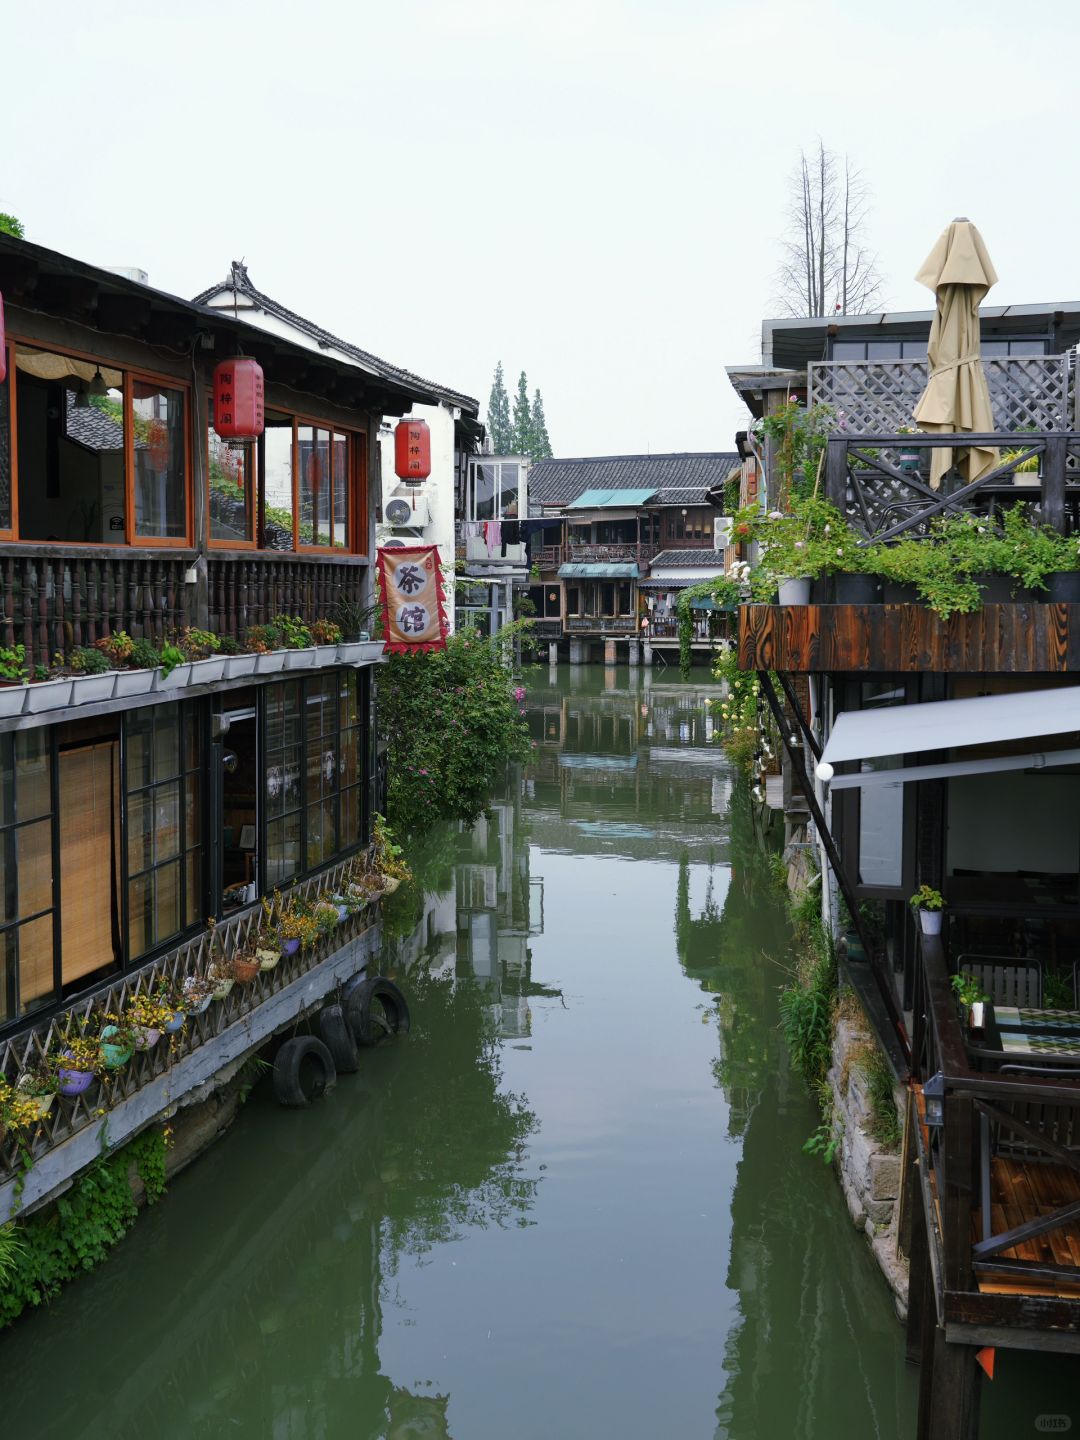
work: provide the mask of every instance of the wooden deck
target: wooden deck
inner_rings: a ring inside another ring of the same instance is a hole
[[[991,1221],[994,1234],[1000,1234],[1071,1203],[1080,1202],[1080,1174],[1059,1164],[1018,1161],[995,1157],[991,1165]],[[1057,1267],[1080,1267],[1080,1223],[1074,1221],[1002,1252],[1000,1259]],[[1041,1282],[1032,1277],[1016,1278],[983,1274],[978,1277],[979,1292],[990,1294],[1032,1294],[1071,1299],[1080,1298],[1080,1274],[1074,1282],[1058,1277]],[[972,1240],[975,1244],[982,1237],[978,1214],[973,1214]]]

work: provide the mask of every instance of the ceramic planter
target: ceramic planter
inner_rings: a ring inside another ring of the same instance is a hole
[[[1080,604],[1080,570],[1051,572],[1046,576],[1047,588],[1042,597],[1050,603],[1065,603]]]
[[[177,1010],[173,1012],[172,1018],[165,1024],[164,1033],[169,1034],[174,1034],[178,1033],[183,1029],[186,1019],[186,1013],[182,1010]]]
[[[261,971],[268,971],[274,969],[280,961],[282,953],[278,950],[260,949],[257,952]]]
[[[117,672],[110,672],[105,674],[76,676],[73,681],[72,694],[72,704],[92,703],[112,699],[117,681]]]
[[[802,606],[810,604],[811,580],[808,576],[803,578],[781,578],[778,583],[779,603],[786,606],[798,605]]]
[[[868,605],[879,603],[882,597],[880,576],[865,574],[837,573],[834,577],[834,591],[837,604]]]
[[[225,1000],[236,983],[232,976],[217,983],[214,989],[211,993],[211,998],[215,1000]]]
[[[157,1045],[163,1031],[155,1027],[135,1026],[135,1048],[140,1051],[148,1051]]]
[[[267,653],[255,655],[256,663],[255,674],[278,673],[284,668],[285,651],[272,651]]]
[[[226,661],[223,656],[214,656],[202,660],[191,662],[190,683],[195,684],[215,683],[224,677]]]
[[[250,960],[234,958],[233,962],[237,982],[241,984],[250,984],[255,978],[261,968],[259,960],[255,959]]]
[[[185,662],[176,666],[166,675],[164,669],[160,669],[154,672],[156,679],[154,688],[158,690],[177,689],[187,686],[191,682],[192,666],[191,662]]]
[[[58,1077],[58,1089],[60,1094],[66,1097],[73,1097],[85,1093],[93,1084],[95,1077],[93,1071],[79,1071],[60,1066],[57,1071]]]
[[[120,1043],[110,1043],[110,1037],[118,1034],[117,1027],[110,1025],[104,1028],[101,1033],[101,1049],[106,1069],[117,1069],[123,1067],[131,1058],[134,1052],[134,1047],[130,1044],[126,1046]]]
[[[289,671],[310,668],[316,663],[316,656],[317,652],[315,647],[305,647],[296,649],[291,649],[284,652],[285,662],[285,669]]]
[[[70,705],[74,681],[70,677],[30,684],[25,689],[25,708],[28,713],[37,713]]]
[[[382,893],[387,896],[392,895],[399,887],[401,883],[400,878],[383,874],[381,877],[383,884],[383,889]]]
[[[243,655],[232,655],[224,657],[224,675],[226,679],[230,679],[246,677],[255,673],[257,661],[260,657],[254,654],[245,654]]]
[[[362,641],[346,641],[340,643],[337,647],[336,664],[352,665],[360,662],[366,647]]]
[[[384,657],[385,645],[384,640],[360,641],[360,654],[357,661],[352,663],[376,663]]]
[[[154,687],[154,681],[158,671],[153,669],[144,668],[116,672],[114,698],[121,698],[149,693]]]
[[[1013,485],[1023,487],[1037,487],[1041,485],[1042,479],[1041,474],[1037,471],[1016,471],[1013,475]]]
[[[333,666],[337,664],[339,647],[336,643],[329,645],[316,645],[315,650],[314,666],[319,667]]]
[[[281,943],[281,950],[284,955],[290,956],[296,953],[300,947],[300,940],[297,938],[284,939]]]
[[[207,1010],[214,996],[211,990],[196,1000],[187,999],[187,992],[185,992],[185,1015],[190,1016],[199,1016]]]
[[[929,936],[936,936],[941,934],[943,922],[943,910],[919,910],[919,918],[920,928],[923,934]]]
[[[29,687],[23,684],[0,684],[0,717],[9,717],[18,715],[22,713],[25,705]]]

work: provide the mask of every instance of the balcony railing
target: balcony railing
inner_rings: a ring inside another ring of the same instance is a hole
[[[635,562],[643,572],[664,547],[658,544],[627,542],[628,543],[551,545],[542,547],[538,556],[541,571],[557,569],[563,563],[618,563]]]
[[[986,434],[899,434],[890,431],[864,434],[838,433],[828,438],[825,475],[826,496],[867,540],[888,540],[906,533],[926,534],[931,520],[946,513],[968,510],[991,514],[1004,503],[1030,501],[1040,522],[1065,533],[1076,528],[1080,517],[1080,470],[1072,468],[1080,462],[1080,433],[1071,431],[997,432]],[[982,478],[967,485],[946,475],[939,490],[929,487],[929,458],[937,448],[962,449],[973,445],[1015,452]],[[903,450],[919,456],[919,469],[905,470],[888,457]],[[1017,468],[1034,458],[1039,471],[1027,475]]]
[[[577,616],[565,618],[564,625],[566,632],[605,634],[636,633],[638,627],[636,616],[601,617]]]
[[[200,603],[200,587],[186,578],[197,557],[192,553],[144,554],[130,549],[67,554],[44,549],[32,554],[17,546],[0,551],[0,644],[7,648],[23,644],[27,669],[50,665],[57,654],[68,656],[75,647],[91,646],[105,635],[119,631],[160,644],[185,625],[196,625],[239,640],[251,624],[264,623],[278,613],[299,615],[307,621],[334,617],[340,599],[361,600],[366,568],[353,562],[294,556],[208,556],[206,605]]]
[[[47,1114],[30,1131],[10,1132],[0,1140],[0,1191],[21,1168],[23,1151],[35,1162],[89,1126],[100,1122],[99,1109],[118,1105],[234,1026],[243,1027],[258,1008],[372,926],[377,912],[371,907],[345,920],[314,946],[281,958],[275,968],[260,973],[250,984],[235,983],[224,1000],[213,1000],[201,1015],[189,1015],[184,1029],[175,1035],[164,1035],[151,1050],[136,1051],[128,1063],[92,1085],[84,1094],[72,1097],[56,1096]],[[93,1013],[121,1013],[135,993],[153,994],[163,985],[179,995],[186,976],[205,974],[212,957],[210,932],[205,932],[46,1020],[0,1043],[0,1072],[13,1086],[24,1071],[48,1065],[48,1057],[61,1053],[66,1041],[81,1034],[81,1024]],[[217,925],[214,953],[231,950],[243,943],[263,918],[260,906]],[[348,860],[297,885],[291,893],[312,895],[342,885],[353,862]],[[7,1217],[0,1199],[0,1223]]]
[[[824,403],[843,413],[844,428],[854,434],[895,433],[900,427],[912,425],[912,412],[928,381],[928,363],[925,359],[812,362],[808,367],[808,404]],[[984,356],[982,361],[996,423],[1004,430],[1062,431],[1070,427],[1068,356]]]

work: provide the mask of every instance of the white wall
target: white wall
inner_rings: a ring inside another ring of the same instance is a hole
[[[377,527],[377,543],[381,544],[393,535],[407,542],[438,545],[444,580],[446,617],[449,629],[453,630],[455,577],[454,490],[455,478],[454,455],[454,413],[445,403],[434,406],[415,404],[410,413],[425,420],[430,428],[432,473],[422,486],[407,486],[399,483],[395,474],[394,429],[398,419],[389,417],[380,433],[380,442],[384,513],[387,500],[396,495],[428,500],[429,523],[418,531],[415,539],[383,523]]]

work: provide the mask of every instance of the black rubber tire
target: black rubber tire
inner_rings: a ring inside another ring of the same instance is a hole
[[[300,1108],[309,1106],[312,1101],[320,1097],[336,1083],[336,1069],[330,1050],[319,1038],[309,1035],[289,1037],[280,1047],[274,1060],[273,1075],[273,1086],[276,1099],[284,1106]]]
[[[338,1074],[352,1074],[358,1071],[358,1057],[357,1046],[343,1008],[340,1004],[331,1004],[324,1007],[319,1016],[319,1032],[332,1057]]]
[[[346,1003],[346,1013],[356,1044],[363,1048],[372,1047],[390,1036],[406,1035],[410,1028],[409,1010],[403,994],[395,984],[384,977],[377,976],[365,980],[352,991]]]

